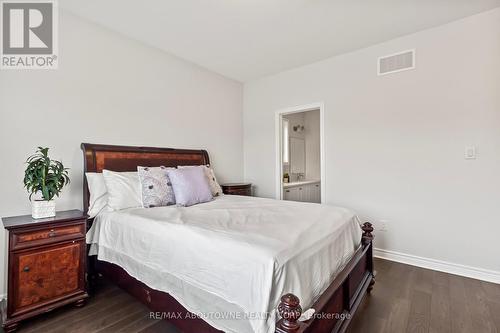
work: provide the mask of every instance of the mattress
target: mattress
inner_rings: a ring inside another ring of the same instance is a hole
[[[250,197],[225,195],[210,202],[189,207],[136,208],[104,213],[97,216],[92,227],[87,234],[87,243],[91,244],[91,255],[96,254],[98,259],[119,265],[130,275],[154,289],[169,293],[189,311],[197,314],[214,327],[227,332],[238,332],[273,333],[276,320],[276,309],[281,295],[291,292],[299,297],[304,310],[308,309],[327,287],[360,246],[361,234],[359,219],[350,209],[333,206]]]

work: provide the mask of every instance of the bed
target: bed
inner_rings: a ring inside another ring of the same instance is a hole
[[[87,238],[89,245],[89,285],[95,283],[97,274],[101,274],[139,299],[162,318],[168,320],[185,332],[337,332],[345,331],[361,300],[374,285],[372,250],[373,229],[370,223],[360,224],[355,214],[344,208],[306,203],[298,203],[239,196],[222,196],[211,202],[189,207],[161,207],[152,209],[136,208],[100,214],[91,222]],[[82,144],[86,172],[101,172],[105,169],[116,171],[134,171],[139,166],[172,166],[210,164],[208,153],[203,150],[191,150]],[[84,185],[84,207],[88,208],[89,191]]]

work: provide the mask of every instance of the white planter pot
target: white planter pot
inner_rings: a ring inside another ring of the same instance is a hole
[[[56,216],[56,205],[54,200],[49,201],[41,200],[33,200],[32,203],[32,217],[35,219],[45,218],[52,217]]]

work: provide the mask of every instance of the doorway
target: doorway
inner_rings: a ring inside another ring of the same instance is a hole
[[[322,102],[308,105],[298,106],[276,111],[275,127],[276,141],[276,199],[307,202],[325,203],[325,197],[324,139],[324,107]]]

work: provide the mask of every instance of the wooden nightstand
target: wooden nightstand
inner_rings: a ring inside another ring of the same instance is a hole
[[[87,216],[77,210],[58,212],[55,217],[42,219],[32,219],[30,215],[4,218],[2,219],[4,226],[9,232],[8,265],[8,284],[7,315],[3,322],[4,332],[12,332],[16,330],[19,322],[36,315],[50,311],[63,305],[73,303],[77,306],[83,306],[88,295],[86,289],[85,277],[86,267],[86,247],[85,240]]]
[[[252,194],[252,184],[250,183],[228,183],[224,184],[221,184],[222,189],[224,194],[232,195],[236,195],[251,196]]]

